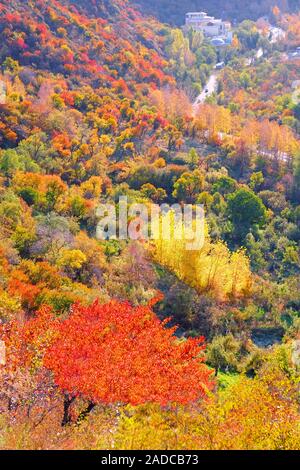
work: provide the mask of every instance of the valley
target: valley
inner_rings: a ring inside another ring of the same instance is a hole
[[[0,449],[39,450],[140,450],[298,450],[300,445],[299,409],[300,261],[300,107],[298,98],[300,30],[300,2],[255,2],[238,9],[236,2],[157,2],[114,0],[86,2],[79,0],[0,1]],[[184,227],[173,218],[169,219],[170,236],[151,237],[143,228],[141,212],[166,207],[157,222],[162,226],[171,206],[204,209],[203,244],[191,250],[180,235]],[[199,26],[185,23],[186,13],[207,21]],[[123,226],[119,218],[124,197],[129,206]],[[99,237],[101,222],[107,233],[112,226],[112,236]],[[229,40],[217,41],[220,30]]]

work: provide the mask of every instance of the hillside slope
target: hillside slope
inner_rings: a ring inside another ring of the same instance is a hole
[[[298,343],[300,336],[300,249],[300,101],[298,95],[299,60],[282,52],[300,44],[300,15],[285,15],[278,23],[286,30],[285,43],[270,43],[267,33],[249,22],[239,27],[232,45],[219,50],[199,33],[172,28],[137,11],[129,0],[0,0],[0,445],[0,449],[122,449],[225,449],[300,449]],[[214,93],[192,109],[191,101],[204,89],[211,74],[219,82]],[[205,206],[204,231],[195,219],[195,245],[190,238],[194,225],[189,216],[198,215],[197,204]],[[147,215],[151,215],[151,231],[155,239],[148,242]],[[185,207],[183,227],[177,218],[178,207]],[[178,204],[172,217],[165,204]],[[128,199],[128,218],[124,212],[122,196]],[[162,208],[161,223],[156,224],[157,206]],[[226,66],[217,72],[213,67],[223,59]],[[166,229],[156,237],[156,225]]]
[[[33,110],[40,112],[52,101],[57,109],[67,106],[84,113],[91,109],[89,102],[93,92],[93,106],[105,106],[109,115],[114,115],[114,119],[123,119],[119,112],[121,101],[126,98],[135,100],[135,111],[143,105],[149,92],[163,86],[174,84],[174,80],[167,71],[168,64],[163,55],[162,48],[164,40],[161,24],[155,20],[146,20],[124,0],[118,0],[111,2],[92,2],[86,6],[85,2],[64,0],[48,2],[37,0],[28,3],[18,0],[12,0],[9,4],[5,1],[0,1],[0,32],[2,40],[0,47],[0,58],[2,77],[7,84],[9,93],[16,92],[18,97],[13,105],[21,108],[22,116],[16,116],[9,99],[6,107],[2,106],[1,115],[0,143],[6,148],[13,146],[22,139],[27,137],[36,126],[40,127],[42,123],[32,122]],[[140,118],[133,112],[130,118],[137,123]],[[126,117],[124,126],[129,121]]]
[[[126,80],[128,85],[138,82],[142,83],[150,81],[156,84],[168,82],[169,78],[164,76],[163,71],[165,64],[161,56],[160,43],[163,39],[157,32],[161,26],[154,21],[147,22],[134,10],[128,6],[126,1],[106,2],[95,2],[85,7],[84,2],[67,0],[48,2],[42,0],[26,3],[16,0],[12,0],[8,5],[6,1],[0,1],[0,29],[2,40],[0,50],[0,61],[4,60],[9,55],[23,65],[43,69],[62,74],[66,77],[75,75],[85,79],[89,76],[105,84],[113,84],[121,78]]]

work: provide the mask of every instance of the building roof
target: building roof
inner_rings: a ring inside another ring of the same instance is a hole
[[[220,37],[216,37],[212,39],[211,40],[211,44],[213,45],[220,46],[225,45],[225,41],[221,38]]]

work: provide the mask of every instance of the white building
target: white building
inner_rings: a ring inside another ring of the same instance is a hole
[[[190,12],[186,14],[185,27],[187,29],[191,28],[195,30],[203,32],[204,36],[213,38],[214,37],[226,37],[231,28],[231,24],[220,19],[216,19],[212,16],[208,16],[206,12]]]

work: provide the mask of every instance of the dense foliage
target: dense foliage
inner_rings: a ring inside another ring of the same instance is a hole
[[[271,19],[285,34],[274,42],[265,19],[254,23],[248,19],[236,25],[232,44],[221,49],[213,47],[201,33],[174,28],[141,14],[127,0],[93,1],[66,0],[0,1],[0,324],[0,337],[6,349],[6,358],[0,357],[0,448],[8,448],[223,449],[299,449],[299,388],[300,161],[299,60],[289,52],[300,45],[300,19],[296,2],[289,2],[290,15],[273,8]],[[118,205],[119,196],[127,196],[129,203],[203,204],[206,213],[204,246],[190,252],[180,239],[99,241],[96,236],[98,202]],[[216,90],[198,105],[192,105],[213,72],[218,80]],[[219,60],[226,64],[221,71],[212,71]],[[224,2],[227,15],[236,3]],[[266,12],[274,2],[263,2]]]

